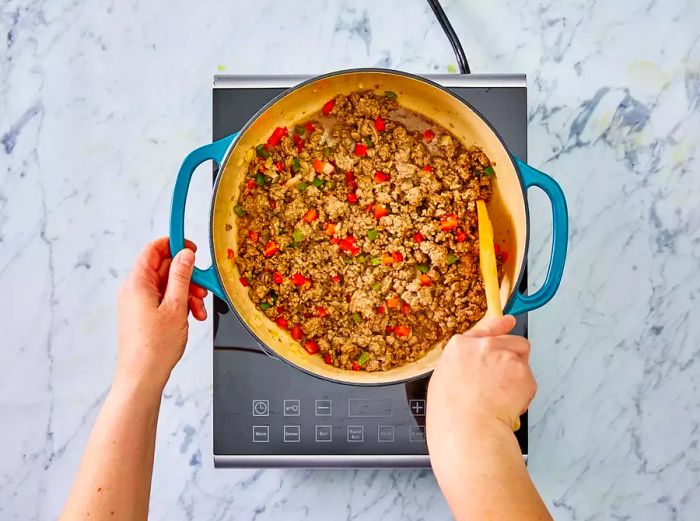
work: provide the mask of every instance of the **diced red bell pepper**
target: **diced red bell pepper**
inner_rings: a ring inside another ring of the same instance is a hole
[[[361,369],[359,365],[356,361],[353,361],[351,366],[353,371],[360,371]]]
[[[239,280],[241,284],[243,287],[247,287],[250,285],[249,282],[246,277],[241,277]]]
[[[277,310],[278,314],[282,314],[285,313],[286,309],[285,307],[280,305],[281,306],[277,306]]]
[[[425,171],[430,172],[434,171],[433,170],[433,167],[430,165],[424,165],[422,169]]]
[[[456,236],[456,241],[461,243],[465,241],[467,237],[467,235],[464,231],[460,230],[458,230]]]
[[[330,239],[330,243],[334,245],[336,245],[340,243],[340,238],[336,237],[334,237]]]
[[[298,154],[299,153],[301,153],[303,149],[305,142],[303,139],[296,134],[293,135],[293,140],[296,146]]]
[[[329,365],[332,363],[330,354],[326,353],[324,356],[324,362]]]
[[[380,171],[376,171],[374,175],[374,179],[375,183],[383,183],[389,180],[390,178],[389,174]]]
[[[432,284],[432,280],[429,275],[425,274],[421,274],[419,278],[420,280],[420,285],[424,287],[431,286]]]
[[[293,339],[298,341],[299,340],[303,337],[303,331],[301,327],[302,326],[296,325],[291,328],[291,335]]]
[[[229,259],[233,260],[235,256],[234,250],[230,248],[228,248],[227,251],[227,255],[228,259]]]
[[[379,204],[376,204],[373,209],[374,217],[378,219],[387,215],[388,215],[388,213],[387,209],[383,206]]]
[[[250,179],[246,181],[246,189],[250,191],[254,190],[256,188],[256,184],[255,180],[251,179]]]
[[[288,325],[287,319],[282,316],[278,316],[276,319],[276,323],[278,326],[279,327],[283,329],[287,329]]]
[[[267,169],[265,165],[266,164],[260,164],[258,168],[259,168],[259,172],[264,173]]]
[[[394,327],[394,333],[399,337],[405,337],[409,335],[411,331],[410,327],[409,327],[405,325],[398,325]]]
[[[379,314],[384,314],[385,312],[386,311],[384,306],[378,306],[376,310],[376,313]]]
[[[430,142],[434,139],[435,135],[433,131],[431,129],[427,129],[423,134],[424,139],[426,142]]]
[[[290,278],[291,282],[296,286],[301,286],[308,282],[308,278],[307,280],[302,274],[297,272],[293,274]]]
[[[335,232],[336,228],[336,224],[331,222],[326,222],[324,226],[324,233],[329,236],[333,236]]]
[[[273,275],[273,282],[276,284],[282,284],[284,281],[284,277],[281,273],[277,272],[274,272]]]
[[[359,143],[356,143],[353,154],[359,157],[364,157],[366,154],[367,150],[367,146],[363,144]]]
[[[357,204],[358,202],[358,197],[356,193],[352,192],[351,192],[347,194],[347,201],[351,204]]]
[[[331,277],[331,281],[335,284],[339,284],[341,281],[341,276],[339,275],[332,275]]]
[[[258,232],[253,230],[249,230],[247,234],[248,239],[253,242],[257,243],[259,239],[259,234]]]
[[[318,213],[316,209],[312,208],[305,213],[305,214],[303,218],[304,222],[309,223],[310,223],[318,219]]]
[[[318,352],[319,351],[319,347],[317,343],[313,340],[309,340],[303,343],[304,348],[308,353],[312,355]]]
[[[391,334],[393,331],[393,327],[388,325],[385,327],[385,331],[387,334]]]
[[[356,238],[355,238],[351,235],[347,235],[343,241],[346,241],[347,244],[355,245],[356,243]]]
[[[305,129],[308,134],[311,134],[315,129],[315,127],[312,122],[307,122],[304,126]]]
[[[340,249],[352,256],[356,256],[360,251],[356,246],[356,239],[352,236],[348,236],[339,241],[339,245]]]
[[[354,176],[354,172],[352,171],[347,171],[345,174],[345,180],[346,184],[351,190],[355,190],[357,188],[357,184]]]
[[[376,130],[380,132],[385,130],[385,123],[382,118],[379,117],[375,119],[374,124]]]
[[[402,314],[406,314],[410,313],[411,309],[410,305],[407,303],[405,302],[401,304],[400,311]]]
[[[281,172],[284,168],[284,163],[280,161],[275,164],[276,171]]]
[[[440,226],[442,231],[447,231],[455,229],[458,225],[457,214],[451,213],[442,217],[440,221]]]
[[[329,115],[333,108],[334,108],[336,100],[333,98],[325,103],[322,108],[322,112],[325,116]]]
[[[277,127],[268,139],[267,144],[272,147],[278,145],[282,137],[288,135],[288,129],[285,127]]]
[[[396,261],[397,263],[403,261],[403,256],[400,251],[396,251],[392,253],[392,257],[395,263]]]
[[[264,250],[263,254],[264,252],[265,257],[270,257],[272,256],[280,250],[279,246],[276,242],[272,241],[269,241],[265,246]]]
[[[373,213],[374,208],[375,204],[374,201],[367,206],[365,210],[369,213]]]
[[[325,317],[327,314],[327,312],[324,307],[320,306],[317,306],[316,308],[316,312],[319,317]]]
[[[424,238],[424,237],[420,232],[416,232],[413,236],[413,238],[414,242],[419,243],[423,242]]]

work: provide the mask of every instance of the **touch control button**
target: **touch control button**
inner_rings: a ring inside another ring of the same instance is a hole
[[[284,416],[300,416],[300,400],[296,399],[291,400],[284,400],[284,404],[283,413]]]
[[[257,399],[259,400],[253,400],[252,404],[253,416],[269,416],[269,400]]]
[[[394,426],[388,425],[378,425],[378,442],[394,442]]]
[[[425,426],[410,426],[409,441],[411,442],[425,442]]]
[[[316,429],[315,440],[317,442],[332,442],[332,426],[328,425],[317,425],[315,429]]]
[[[296,443],[300,442],[300,425],[285,425],[283,430],[284,436],[284,443]]]
[[[347,429],[347,442],[364,442],[364,430],[363,426],[350,425]]]
[[[425,416],[425,399],[414,399],[409,401],[410,409],[413,415],[418,416]]]
[[[269,443],[269,426],[265,425],[254,425],[253,428],[253,443]]]
[[[315,400],[315,416],[332,416],[332,401],[325,399]]]

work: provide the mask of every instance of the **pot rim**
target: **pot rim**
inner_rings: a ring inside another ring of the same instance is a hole
[[[403,384],[430,376],[435,369],[431,369],[417,375],[385,382],[351,382],[320,375],[281,356],[273,349],[269,347],[243,319],[231,301],[219,271],[218,260],[214,251],[214,202],[217,196],[223,170],[241,135],[264,113],[273,105],[293,91],[326,78],[355,73],[382,73],[401,76],[428,84],[442,91],[465,105],[477,115],[496,137],[505,151],[516,173],[523,197],[525,218],[525,235],[521,265],[506,303],[503,307],[507,310],[514,298],[522,281],[527,262],[530,234],[530,218],[527,194],[519,167],[499,133],[483,115],[470,103],[436,82],[421,76],[403,71],[381,68],[352,68],[334,71],[313,77],[284,90],[259,109],[238,132],[238,136],[230,144],[223,157],[214,182],[210,207],[209,230],[209,244],[211,260],[215,275],[226,296],[226,304],[238,321],[256,341],[261,349],[268,355],[283,361],[296,369],[314,377],[338,384],[353,386],[370,387]]]

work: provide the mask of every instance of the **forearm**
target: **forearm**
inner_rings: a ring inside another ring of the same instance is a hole
[[[450,507],[458,521],[475,519],[486,520],[516,519],[523,520],[547,520],[552,519],[528,475],[516,438],[504,423],[496,421],[473,422],[440,434],[438,447],[431,446],[431,459],[436,476]]]
[[[88,442],[77,477],[63,513],[62,520],[85,519],[97,520],[108,519],[112,521],[123,519],[134,520],[147,519],[153,463],[156,429],[162,389],[161,384],[142,382],[117,377],[97,419]]]

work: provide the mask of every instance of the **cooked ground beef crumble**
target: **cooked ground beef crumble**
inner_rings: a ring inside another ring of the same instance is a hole
[[[310,354],[320,353],[327,363],[344,369],[383,371],[420,359],[437,341],[445,341],[452,334],[466,330],[484,314],[487,305],[479,269],[476,199],[490,200],[494,170],[487,156],[477,147],[466,148],[445,129],[400,106],[394,93],[366,91],[339,96],[325,103],[321,111],[293,128],[277,128],[266,142],[250,151],[248,171],[234,208],[238,221],[238,251],[234,258],[251,299],[268,318],[290,333]]]

